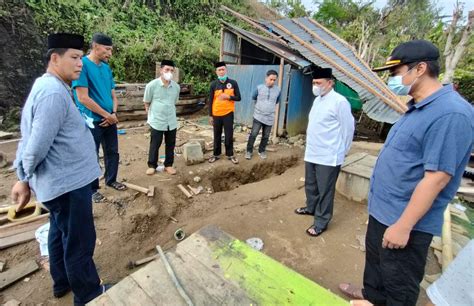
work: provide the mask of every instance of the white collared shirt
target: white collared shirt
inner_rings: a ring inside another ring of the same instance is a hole
[[[351,146],[355,127],[350,104],[345,97],[332,90],[325,95],[316,97],[313,103],[309,116],[306,139],[305,161],[312,163],[329,166],[334,166],[341,165]]]

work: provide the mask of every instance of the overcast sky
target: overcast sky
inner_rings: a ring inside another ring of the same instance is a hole
[[[441,14],[444,15],[452,15],[452,13],[456,0],[445,0],[441,1],[435,1],[438,2],[437,6],[441,8]],[[467,11],[474,10],[474,0],[465,0],[460,2],[464,2],[464,17],[468,16],[467,15]],[[313,11],[317,8],[316,7],[313,0],[302,0],[302,1],[306,8],[312,11]],[[376,0],[374,4],[377,8],[381,8],[385,6],[387,2],[387,0]]]

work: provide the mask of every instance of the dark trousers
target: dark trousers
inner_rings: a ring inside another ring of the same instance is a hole
[[[90,129],[95,140],[97,155],[99,152],[99,148],[101,144],[102,146],[104,156],[105,172],[104,176],[106,185],[110,185],[115,182],[116,182],[117,178],[119,162],[118,143],[117,127],[115,124],[107,127],[100,127],[98,122],[94,122],[95,129]],[[96,179],[92,184],[92,192],[95,193],[99,188],[99,179]]]
[[[364,287],[363,292],[364,298],[377,305],[396,305],[405,306],[416,305],[419,292],[419,285],[423,278],[427,254],[429,246],[432,240],[432,235],[430,234],[418,231],[411,231],[408,243],[406,247],[402,249],[396,249],[382,248],[382,239],[387,227],[370,216],[366,236],[366,257],[364,275]]]
[[[165,158],[164,167],[171,167],[174,162],[174,152],[176,141],[176,136],[177,130],[175,129],[166,131],[162,131],[156,130],[150,127],[150,134],[151,132],[148,163],[148,167],[152,168],[156,168],[158,166],[159,154],[159,149],[163,141],[163,137],[165,140]]]
[[[221,135],[222,137],[222,130],[224,130],[225,140],[225,149],[227,157],[233,156],[233,131],[234,113],[232,112],[224,116],[213,116],[214,143],[214,148],[213,152],[214,156],[220,156],[222,152],[221,146],[222,144]]]
[[[262,138],[260,143],[258,152],[261,153],[265,152],[266,147],[268,143],[272,127],[271,125],[266,125],[255,119],[253,119],[252,129],[249,138],[247,146],[247,152],[253,153],[253,147],[257,136],[258,136],[260,129],[262,129]]]
[[[333,211],[336,182],[340,171],[341,166],[328,166],[305,162],[305,181],[306,205],[307,205],[306,210],[314,214],[315,219],[314,222],[314,227],[318,229],[326,229],[333,215]]]
[[[86,303],[102,293],[102,289],[100,285],[100,280],[93,259],[96,237],[92,211],[92,199],[91,184],[86,185],[86,186],[64,194],[52,200],[43,203],[46,208],[50,211],[50,226],[48,240],[50,271],[53,281],[53,288],[54,292],[60,292],[71,288],[74,294],[74,303]]]

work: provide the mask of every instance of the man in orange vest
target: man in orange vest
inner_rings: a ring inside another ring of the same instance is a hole
[[[215,65],[218,79],[213,81],[210,86],[210,93],[209,102],[210,100],[209,113],[210,117],[209,122],[214,127],[214,147],[213,156],[209,157],[209,162],[213,163],[218,159],[221,154],[221,139],[222,131],[224,128],[225,142],[225,149],[227,158],[234,164],[238,164],[238,160],[233,153],[233,124],[234,118],[235,102],[241,100],[241,97],[238,85],[236,81],[227,77],[227,70],[225,62],[217,62]]]

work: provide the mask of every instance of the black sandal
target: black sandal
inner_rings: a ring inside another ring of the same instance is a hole
[[[310,212],[306,210],[306,207],[302,207],[295,209],[295,211],[294,212],[299,215],[314,215],[314,213],[310,213]]]
[[[92,199],[94,203],[99,203],[103,201],[104,201],[105,197],[99,192],[95,192],[94,194],[93,192]]]
[[[239,162],[235,156],[231,156],[227,158],[234,164],[238,164]]]
[[[326,229],[318,229],[313,226],[309,227],[306,231],[307,234],[312,237],[316,237],[321,235]],[[315,233],[311,233],[310,230],[313,229]]]
[[[123,184],[118,182],[114,182],[109,185],[107,185],[119,191],[123,191],[127,189],[127,187]]]
[[[219,158],[218,156],[211,156],[208,160],[209,163],[213,163],[217,161]]]

